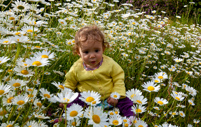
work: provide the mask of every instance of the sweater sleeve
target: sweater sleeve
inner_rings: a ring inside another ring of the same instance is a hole
[[[114,61],[114,65],[112,66],[112,70],[111,74],[113,82],[114,87],[113,88],[112,92],[116,92],[120,94],[122,96],[120,97],[124,97],[126,96],[125,93],[126,92],[125,87],[124,78],[125,78],[123,69],[121,68],[119,64]]]
[[[75,69],[73,65],[70,70],[69,70],[65,76],[65,82],[64,83],[65,87],[69,88],[74,91],[76,88],[77,83],[76,76],[74,69]]]

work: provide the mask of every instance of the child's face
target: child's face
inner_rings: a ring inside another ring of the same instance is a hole
[[[87,67],[92,69],[98,66],[101,60],[102,60],[102,56],[105,48],[103,46],[101,42],[97,42],[91,43],[86,42],[86,43],[81,44],[81,47],[79,47],[79,51],[77,52],[78,54],[82,59],[86,65]]]

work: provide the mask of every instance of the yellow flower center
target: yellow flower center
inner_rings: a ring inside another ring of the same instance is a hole
[[[22,100],[20,100],[16,103],[19,105],[23,105],[25,102]]]
[[[30,73],[26,70],[22,70],[21,73],[25,75],[29,74]]]
[[[15,35],[17,35],[22,34],[20,32],[16,32]]]
[[[117,95],[112,96],[115,98],[117,98]]]
[[[34,91],[31,89],[26,89],[29,91]]]
[[[4,116],[4,115],[8,113],[6,112],[8,111],[4,110],[0,112],[0,116]]]
[[[128,127],[129,126],[128,123],[124,123],[126,124],[123,126]]]
[[[14,127],[10,124],[5,127]]]
[[[37,106],[42,107],[42,103],[38,102],[37,101]]]
[[[158,76],[159,79],[163,79],[163,76]]]
[[[25,9],[25,7],[21,5],[19,5],[18,4],[17,9],[21,10]]]
[[[180,100],[180,98],[179,97],[175,97],[176,100]]]
[[[40,46],[35,46],[35,48],[40,48]]]
[[[3,95],[5,91],[4,90],[0,90],[0,95]]]
[[[110,115],[114,115],[114,113],[112,112],[110,112]]]
[[[50,98],[50,95],[48,94],[44,94],[44,97]]]
[[[161,105],[163,105],[163,102],[161,101],[156,102]]]
[[[28,28],[27,32],[33,32],[33,30],[29,29]]]
[[[134,125],[136,122],[137,124],[137,120],[133,120]]]
[[[183,116],[183,113],[180,113],[181,116]]]
[[[133,94],[130,96],[132,98],[137,95],[135,94]]]
[[[70,116],[73,117],[77,116],[78,112],[74,110],[75,111],[71,111],[70,114]]]
[[[115,114],[118,114],[118,111],[115,111]]]
[[[8,43],[10,41],[5,41],[2,43]]]
[[[39,66],[43,64],[39,61],[35,61],[31,64],[34,65]]]
[[[127,122],[126,118],[125,120],[124,118],[123,122]]]
[[[173,111],[172,115],[176,115],[175,111],[174,113]]]
[[[96,104],[96,101],[93,101],[92,104]]]
[[[145,127],[143,125],[139,125],[138,127]]]
[[[141,113],[143,111],[140,109],[136,109],[136,113]]]
[[[14,17],[10,17],[9,20],[15,20],[15,18]]]
[[[13,86],[16,87],[20,87],[22,85],[19,83],[14,83]]]
[[[34,95],[30,94],[29,93],[28,97],[34,97]]]
[[[86,100],[86,102],[90,102],[94,101],[94,98],[92,97],[87,97]]]
[[[13,98],[15,97],[11,97],[7,99],[7,103],[11,103]]]
[[[119,123],[119,121],[117,120],[113,120],[113,122],[112,122],[114,125],[118,125]]]
[[[59,88],[64,89],[64,86],[60,85],[59,84]]]
[[[42,55],[41,58],[49,58],[48,55]]]
[[[158,83],[160,81],[158,80],[154,80],[154,82]]]
[[[96,124],[99,124],[100,122],[100,117],[98,115],[94,115],[93,114],[92,119]]]
[[[154,91],[152,90],[156,89],[152,86],[150,86],[146,88],[150,91]]]
[[[135,101],[140,104],[141,104],[143,103],[139,100]]]
[[[71,124],[72,126],[76,126],[76,122],[72,122]]]

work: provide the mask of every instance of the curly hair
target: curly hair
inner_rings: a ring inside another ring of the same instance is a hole
[[[89,25],[91,26],[86,26],[77,31],[76,35],[75,36],[75,43],[73,47],[73,53],[76,54],[77,54],[77,51],[79,51],[79,47],[81,46],[81,43],[90,43],[99,42],[103,44],[101,45],[105,48],[109,47],[109,43],[105,41],[105,39],[104,35],[100,29],[100,28],[95,25]]]

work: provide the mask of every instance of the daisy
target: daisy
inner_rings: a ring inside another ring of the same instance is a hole
[[[47,99],[49,99],[54,96],[51,94],[50,93],[50,92],[43,88],[42,88],[39,90],[42,97],[42,100]]]
[[[25,93],[25,95],[19,95],[15,97],[14,98],[12,103],[15,105],[19,105],[17,106],[21,107],[28,102],[28,97]]]
[[[8,82],[8,86],[9,84],[12,88],[13,86],[13,89],[25,86],[26,84],[27,86],[28,81],[24,81],[19,79],[12,79]]]
[[[178,104],[177,105],[176,107],[185,108],[187,106]]]
[[[19,43],[25,43],[29,41],[29,38],[26,36],[15,36],[11,38],[13,39],[12,40]]]
[[[68,120],[68,124],[67,122],[68,126],[69,127],[73,127],[73,126],[77,127],[75,126],[80,126],[81,122],[81,120],[77,118],[76,118],[72,120]]]
[[[174,58],[173,60],[177,63],[182,62],[184,60],[181,58]]]
[[[179,111],[179,115],[182,117],[185,117],[185,113],[183,111]]]
[[[46,116],[43,114],[42,113],[38,114],[34,113],[34,115],[36,118],[43,119],[50,119],[50,117]]]
[[[171,92],[171,96],[176,100],[179,101],[183,101],[184,98],[181,93],[177,93],[173,92],[172,94]]]
[[[120,94],[116,93],[118,92],[114,92],[112,93],[111,93],[110,97],[111,97],[118,100],[120,98]]]
[[[89,120],[88,124],[93,126],[94,127],[107,126],[110,124],[106,121],[108,121],[107,117],[107,113],[103,112],[102,108],[96,107],[91,107],[91,112],[89,116]]]
[[[29,11],[27,10],[31,7],[30,6],[28,3],[17,0],[18,1],[14,1],[14,3],[12,5],[14,11],[18,12],[22,12]]]
[[[134,97],[132,101],[137,104],[139,105],[143,105],[147,104],[147,98],[143,98],[145,97],[141,95],[136,95],[138,96]]]
[[[48,61],[49,63],[48,59],[43,59],[39,57],[31,57],[31,58],[26,60],[25,63],[30,66],[34,66],[41,67],[45,66],[49,64]]]
[[[154,77],[160,79],[158,80],[163,80],[168,79],[168,75],[164,72],[158,72],[160,73],[156,73],[154,76]]]
[[[54,82],[51,83],[59,89],[62,90],[64,90],[64,84],[63,84],[59,82],[58,83],[54,81]]]
[[[38,30],[38,28],[36,27],[34,27],[34,30],[32,26],[25,26],[21,28],[22,31],[26,33],[31,33],[39,31]]]
[[[158,92],[160,88],[160,85],[156,86],[156,84],[152,81],[148,81],[148,82],[143,84],[142,87],[145,89],[142,89],[148,92]]]
[[[0,127],[14,127],[12,126],[17,127],[18,127],[20,126],[13,124],[16,122],[12,121],[8,121],[10,122],[3,123],[2,122]]]
[[[134,98],[138,95],[142,95],[142,92],[140,90],[136,89],[130,89],[132,90],[128,90],[126,93],[126,96],[131,100],[133,101],[133,97]]]
[[[117,126],[121,125],[123,122],[122,117],[119,115],[114,115],[110,117],[109,121],[110,125]]]
[[[154,102],[160,105],[161,106],[168,104],[168,101],[167,100],[163,98],[155,97]]]
[[[189,86],[186,86],[185,89],[187,91],[193,96],[196,96],[197,94],[197,89],[196,91],[193,87]]]
[[[87,91],[89,92],[83,92],[81,93],[81,97],[78,98],[89,105],[92,105],[93,106],[99,103],[100,103],[100,99],[101,95],[97,92],[91,91]]]
[[[33,103],[34,105],[35,106],[39,108],[41,108],[43,106],[41,101],[40,100],[36,98]]]
[[[1,97],[6,94],[10,91],[10,87],[12,86],[1,84],[0,87],[0,97]]]
[[[0,119],[2,119],[6,117],[8,117],[9,114],[8,111],[12,110],[8,107],[3,107],[5,108],[1,107],[0,110]]]
[[[189,98],[188,103],[193,106],[195,105],[193,100],[191,99],[190,100]]]
[[[82,109],[83,111],[83,107],[78,104],[74,104],[76,103],[72,104],[68,109],[67,107],[67,120],[71,120],[79,118],[79,115],[80,117],[83,113]],[[62,115],[65,116],[65,113]]]
[[[14,94],[16,93],[12,92],[8,92],[5,97],[4,99],[3,97],[3,105],[11,105],[14,98]]]
[[[60,92],[62,93],[58,93],[56,97],[55,95],[53,98],[56,102],[65,103],[69,103],[73,101],[78,97],[78,93],[75,93],[73,92],[69,89],[64,89],[64,90]]]
[[[146,122],[145,122],[140,119],[136,121],[138,122],[136,124],[135,122],[135,127],[147,127],[148,126]]]
[[[132,106],[132,110],[130,111],[132,111],[136,114],[140,114],[145,112],[146,111],[146,107],[141,105],[137,105],[139,106]]]
[[[178,112],[175,111],[175,112],[170,111],[169,114],[173,117],[176,115],[178,115]]]
[[[199,119],[195,119],[192,121],[196,124],[197,124],[201,121]]]
[[[33,76],[34,72],[24,67],[20,66],[16,66],[14,69],[14,71],[16,72],[16,76],[17,75],[25,77],[28,77]]]
[[[43,58],[52,59],[54,58],[55,54],[50,52],[50,51],[43,50],[42,52],[37,52],[33,55],[36,57],[41,57],[43,60]]]
[[[38,122],[34,121],[28,121],[25,126],[26,127],[37,127],[38,126]]]
[[[4,57],[0,57],[0,64],[2,64],[8,61],[9,60],[11,59],[7,57],[2,56]]]

